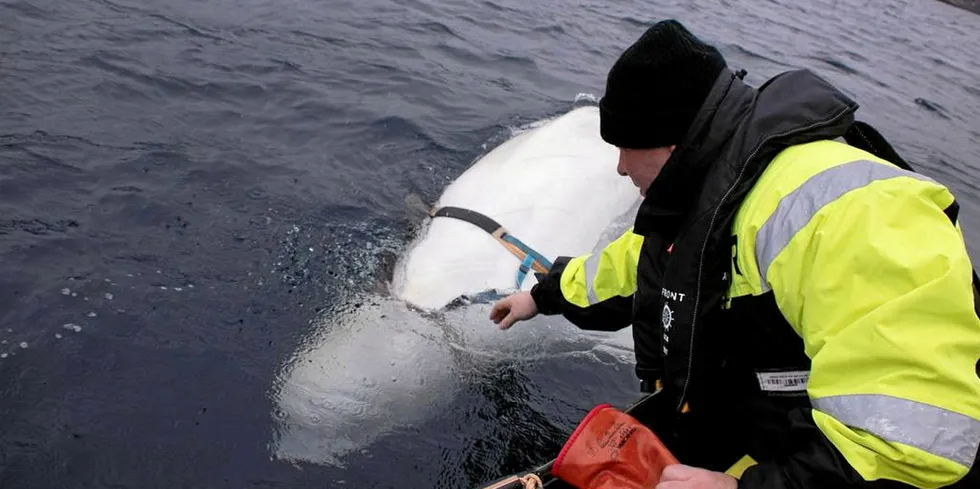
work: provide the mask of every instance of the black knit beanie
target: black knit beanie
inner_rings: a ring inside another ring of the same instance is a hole
[[[599,102],[601,136],[608,143],[622,148],[646,149],[680,144],[721,71],[728,66],[718,49],[702,42],[676,20],[665,20],[652,26],[619,57],[608,74],[605,94]]]

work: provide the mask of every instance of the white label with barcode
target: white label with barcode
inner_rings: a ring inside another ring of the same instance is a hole
[[[805,391],[809,376],[809,371],[786,371],[784,372],[756,372],[759,382],[761,390],[767,392],[798,392]]]

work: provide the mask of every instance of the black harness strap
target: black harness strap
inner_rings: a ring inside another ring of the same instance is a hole
[[[453,218],[465,221],[477,226],[492,235],[498,232],[504,233],[504,227],[491,218],[478,212],[462,208],[450,206],[445,206],[430,212],[431,217],[446,217]]]
[[[552,266],[552,262],[535,250],[511,234],[500,224],[491,218],[479,212],[463,208],[451,206],[445,206],[437,209],[431,209],[429,213],[431,217],[445,217],[458,219],[477,226],[492,236],[521,261],[516,278],[516,287],[520,288],[527,273],[533,270],[539,273],[546,274]]]

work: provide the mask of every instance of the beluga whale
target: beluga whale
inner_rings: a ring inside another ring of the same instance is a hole
[[[500,294],[530,289],[548,262],[561,255],[574,256],[598,250],[630,227],[641,198],[629,179],[617,174],[618,150],[600,139],[598,108],[588,104],[531,125],[483,155],[446,187],[436,203],[426,206],[427,216],[396,262],[387,292],[359,298],[354,305],[316,317],[301,348],[284,361],[271,392],[275,407],[276,431],[271,448],[275,457],[284,460],[338,466],[386,436],[425,421],[449,403],[472,377],[467,372],[506,358],[530,359],[569,354],[599,355],[627,367],[633,360],[630,328],[611,334],[579,330],[559,317],[539,317],[502,332],[489,320],[489,300],[459,303],[460,297],[477,297],[490,291]],[[622,375],[632,375],[632,368],[622,368]]]

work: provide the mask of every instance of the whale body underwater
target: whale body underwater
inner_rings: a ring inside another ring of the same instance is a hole
[[[468,373],[508,359],[545,360],[570,355],[596,356],[596,368],[607,368],[606,358],[620,366],[618,375],[632,376],[633,353],[630,327],[614,333],[581,331],[560,317],[539,316],[502,332],[488,319],[490,303],[482,302],[446,307],[460,297],[494,290],[505,294],[515,291],[520,260],[485,231],[471,223],[448,217],[427,217],[397,261],[387,293],[368,293],[349,302],[357,304],[315,318],[302,346],[281,367],[271,393],[275,406],[276,433],[270,448],[278,459],[344,467],[347,456],[357,455],[385,436],[425,421],[447,405],[474,377]],[[453,206],[478,212],[502,224],[506,230],[550,260],[560,255],[574,256],[596,251],[630,227],[641,196],[628,178],[617,174],[618,150],[599,138],[598,108],[584,105],[552,119],[537,122],[485,154],[446,188],[434,207]],[[528,291],[537,280],[530,272],[518,287]]]

